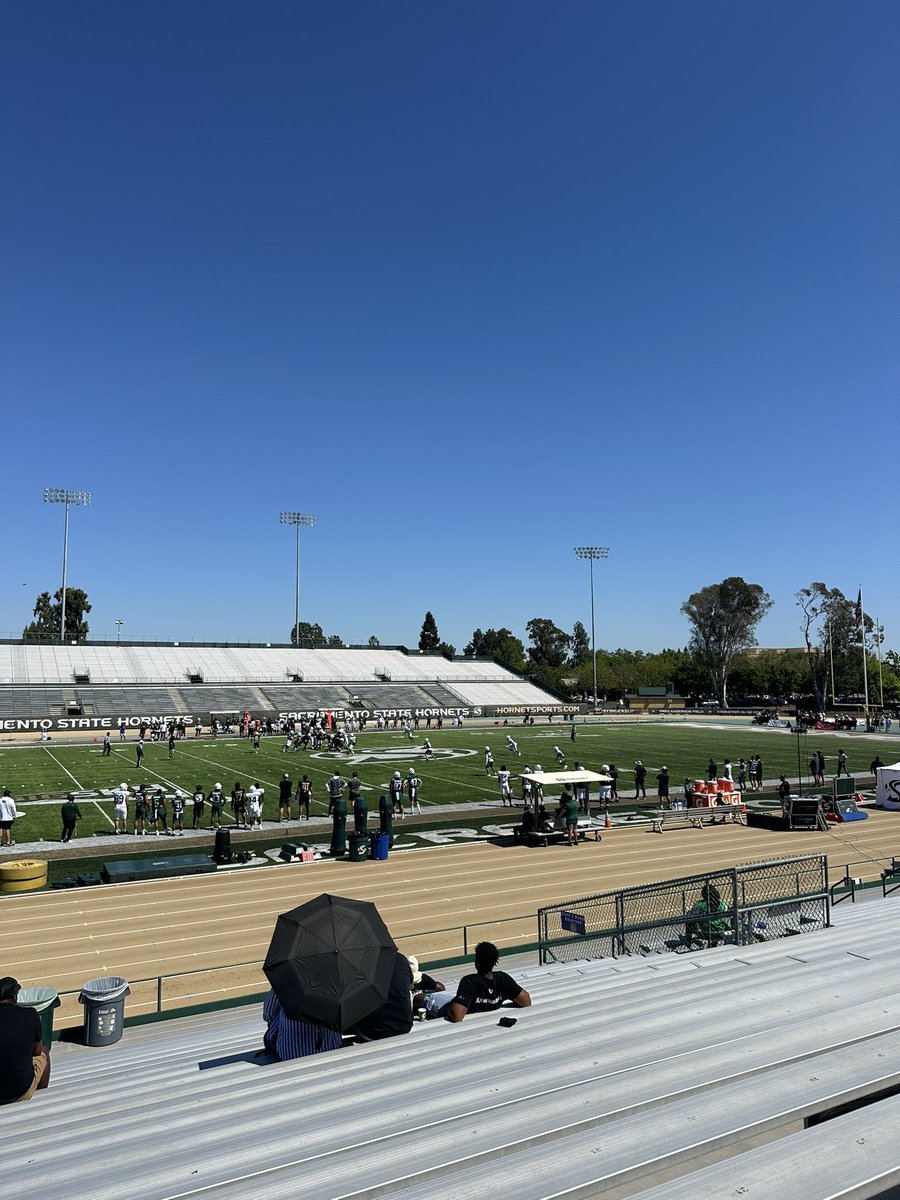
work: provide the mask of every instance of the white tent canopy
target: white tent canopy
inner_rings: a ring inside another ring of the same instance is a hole
[[[540,784],[543,788],[561,786],[567,783],[588,783],[592,782],[609,783],[613,780],[611,776],[586,770],[563,770],[552,772],[523,772],[521,777],[527,778]]]
[[[875,802],[878,806],[892,810],[900,810],[900,762],[890,765],[886,765],[876,769],[876,789]]]

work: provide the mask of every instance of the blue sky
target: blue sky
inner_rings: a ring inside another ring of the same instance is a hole
[[[654,649],[687,641],[679,604],[695,589],[736,573],[765,586],[776,603],[759,631],[763,645],[799,644],[794,592],[814,579],[863,597],[900,649],[896,479],[890,447],[898,397],[899,7],[891,2],[829,3],[407,3],[41,0],[0,6],[0,159],[3,163],[0,384],[6,412],[0,632],[20,633],[38,591],[60,586],[62,509],[41,502],[44,485],[91,489],[94,506],[71,517],[69,582],[90,592],[94,636],[126,635],[285,640],[293,620],[294,538],[277,520],[281,508],[318,513],[319,526],[302,537],[302,616],[347,639],[415,644],[425,610],[434,610],[442,637],[462,648],[475,626],[523,629],[531,616],[590,623],[587,565],[573,558],[576,543],[611,547],[595,571],[598,645]]]

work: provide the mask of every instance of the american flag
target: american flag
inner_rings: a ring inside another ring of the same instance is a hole
[[[862,626],[863,615],[861,593],[861,588],[860,588],[856,605],[855,614],[857,626]]]

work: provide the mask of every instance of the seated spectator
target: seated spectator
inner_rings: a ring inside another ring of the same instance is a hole
[[[701,941],[717,944],[725,933],[732,927],[726,904],[721,899],[718,889],[712,883],[705,883],[701,889],[701,898],[690,909],[686,915],[686,941]]]
[[[442,1017],[451,1022],[456,1023],[463,1020],[468,1013],[495,1011],[507,1000],[517,1007],[531,1007],[531,996],[510,975],[495,969],[500,956],[496,946],[489,942],[483,942],[476,945],[474,960],[476,973],[463,977],[454,993],[433,994],[425,998],[424,1005],[427,1018]]]
[[[43,1046],[41,1021],[36,1010],[31,1007],[18,1005],[17,1000],[21,989],[18,981],[11,977],[0,978],[0,1105],[30,1099],[36,1090],[48,1088],[50,1075],[49,1049]]]
[[[419,959],[416,959],[414,954],[410,954],[408,959],[409,965],[409,970],[413,972],[413,978],[409,988],[413,995],[413,1012],[418,1013],[425,1005],[425,997],[430,995],[434,992],[446,991],[444,984],[429,974],[419,970]]]
[[[529,803],[526,801],[521,823],[517,825],[513,826],[513,836],[515,840],[519,840],[534,832],[536,824],[536,817]]]
[[[287,1017],[279,1000],[274,991],[270,992],[263,1005],[263,1017],[268,1025],[263,1039],[265,1051],[284,1061],[340,1048],[343,1042],[340,1033],[320,1025],[302,1020],[295,1020]]]
[[[415,956],[408,956],[408,961],[412,974],[410,989],[413,993],[444,992],[446,990],[443,982],[437,980],[420,970],[418,961]]]
[[[394,963],[391,982],[387,998],[381,1006],[368,1016],[354,1025],[348,1032],[366,1040],[376,1040],[408,1033],[412,1030],[413,1018],[411,990],[413,973],[410,963],[406,956],[397,951]]]

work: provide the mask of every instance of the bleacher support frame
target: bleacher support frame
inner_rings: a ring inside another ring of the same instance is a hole
[[[742,946],[830,926],[831,897],[829,890],[827,856],[823,854],[762,862],[594,895],[542,908],[538,911],[539,960],[542,964],[600,957],[622,957],[689,948],[693,945],[728,943]],[[705,924],[692,911],[706,885],[715,886],[724,907],[714,915],[716,928],[704,937],[690,933]]]

